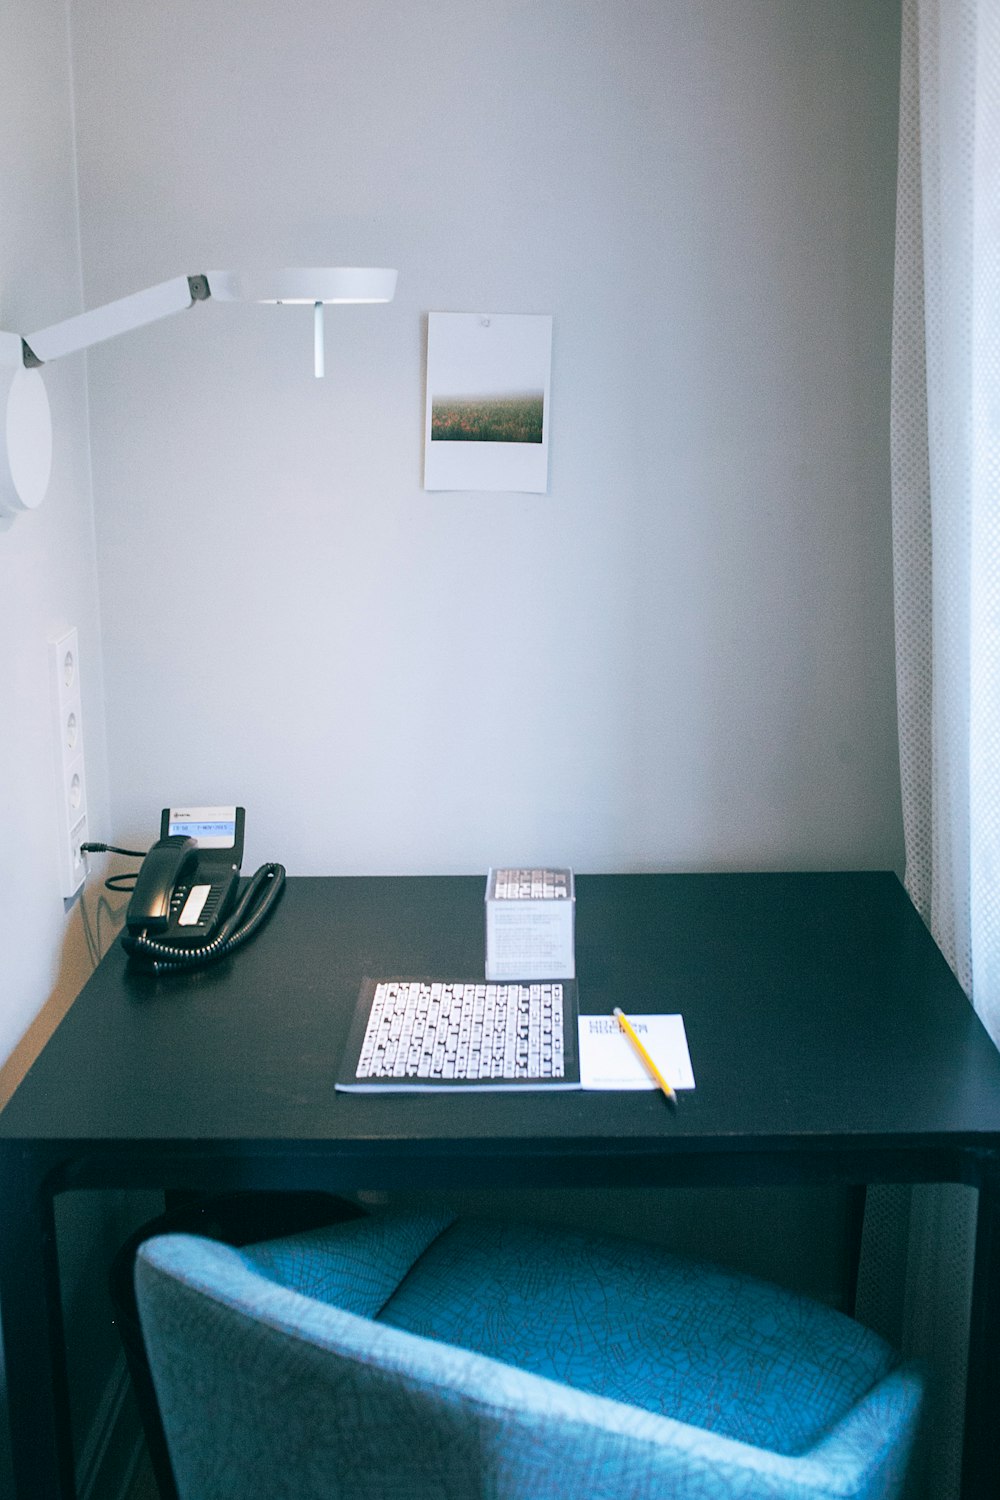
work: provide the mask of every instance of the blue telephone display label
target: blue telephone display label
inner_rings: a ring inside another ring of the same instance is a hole
[[[210,808],[206,807],[170,808],[167,824],[168,835],[180,835],[193,838],[200,849],[229,849],[235,846],[237,827],[237,809],[233,807]]]
[[[170,835],[182,835],[199,839],[206,836],[216,838],[225,836],[231,844],[235,836],[235,821],[230,822],[172,822],[169,826]]]

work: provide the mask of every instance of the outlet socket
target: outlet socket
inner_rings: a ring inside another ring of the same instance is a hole
[[[86,875],[86,863],[79,846],[87,840],[87,802],[78,633],[75,627],[49,642],[55,719],[60,886],[64,898],[74,897],[82,886]]]

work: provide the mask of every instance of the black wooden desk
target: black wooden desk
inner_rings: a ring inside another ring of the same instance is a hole
[[[980,1189],[963,1494],[966,1500],[1000,1493],[1000,1425],[994,1407],[1000,1387],[1000,1058],[893,875],[864,873],[578,877],[577,966],[583,1011],[678,1009],[683,1013],[698,1087],[671,1112],[658,1092],[396,1097],[334,1094],[334,1074],[362,976],[412,972],[461,978],[483,972],[484,880],[480,878],[291,879],[275,916],[243,952],[198,976],[157,980],[129,975],[117,944],[97,970],[0,1117],[0,1292],[18,1500],[55,1500],[73,1492],[52,1196],[76,1188],[324,1187],[332,1190],[449,1187],[959,1181]]]

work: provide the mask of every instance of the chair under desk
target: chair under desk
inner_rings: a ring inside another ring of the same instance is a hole
[[[273,917],[248,946],[213,969],[159,979],[132,973],[117,943],[107,955],[0,1116],[0,1291],[17,1500],[70,1500],[74,1487],[54,1216],[54,1196],[75,1189],[158,1188],[201,1191],[320,1187],[331,1191],[538,1187],[960,1182],[978,1188],[979,1202],[962,1495],[967,1500],[1000,1495],[1000,1428],[993,1409],[1000,1384],[1000,1057],[893,874],[853,872],[604,876],[577,878],[576,953],[581,1012],[682,1012],[697,1085],[670,1110],[658,1091],[345,1095],[333,1086],[363,978],[402,974],[473,977],[482,973],[484,912],[481,877],[292,877]]]

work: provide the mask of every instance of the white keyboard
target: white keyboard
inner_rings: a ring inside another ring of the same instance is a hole
[[[356,1079],[449,1081],[522,1080],[561,1080],[564,1076],[564,985],[558,981],[530,983],[434,982],[401,980],[377,982],[356,1070]]]

